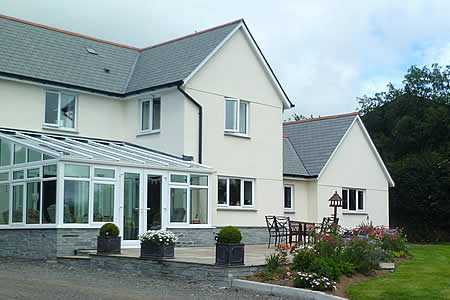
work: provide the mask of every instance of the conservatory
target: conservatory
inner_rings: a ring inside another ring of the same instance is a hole
[[[22,231],[44,230],[45,234],[49,235],[50,229],[56,230],[55,238],[59,251],[65,247],[86,247],[92,244],[99,229],[105,222],[113,222],[119,226],[122,238],[122,247],[138,247],[138,234],[150,229],[181,228],[203,228],[211,226],[211,212],[210,187],[212,169],[202,165],[136,145],[124,142],[2,129],[0,133],[0,230],[8,230],[10,238]]]

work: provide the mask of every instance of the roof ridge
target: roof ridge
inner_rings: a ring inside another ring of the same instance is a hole
[[[93,37],[87,35],[81,34],[66,30],[61,29],[54,27],[48,26],[33,22],[21,19],[0,14],[0,18],[2,18],[22,23],[42,28],[71,35],[96,41],[113,45],[120,47],[134,50],[139,51],[147,50],[153,48],[173,42],[203,33],[220,28],[242,21],[244,19],[240,19],[220,25],[210,28],[197,32],[183,36],[150,46],[142,48],[135,47],[113,42]]]
[[[84,38],[96,41],[113,45],[138,51],[140,50],[140,48],[129,46],[122,44],[100,39],[85,35],[65,30],[53,27],[40,24],[8,16],[0,14],[0,18],[2,18],[22,23],[38,27],[67,34]]]
[[[284,122],[283,125],[287,125],[299,123],[303,123],[308,122],[321,120],[338,118],[350,116],[359,114],[357,113],[359,112],[354,112],[350,113],[337,115],[333,115],[322,117],[315,118],[309,119],[300,120],[294,121]]]
[[[150,46],[138,49],[140,50],[138,51],[142,51],[154,48],[180,40],[190,37],[194,36],[210,31],[220,28],[239,22],[240,22],[244,19],[240,19],[220,25],[213,27],[200,31],[190,34],[186,35],[176,38],[160,43]]]

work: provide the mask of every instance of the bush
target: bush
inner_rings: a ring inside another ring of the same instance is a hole
[[[341,274],[337,264],[333,259],[329,258],[325,258],[319,257],[321,258],[314,258],[310,266],[308,271],[311,273],[315,273],[321,276],[327,277],[332,279],[334,280],[338,279]]]
[[[349,262],[340,262],[337,266],[338,269],[340,273],[347,276],[347,277],[351,277],[355,271],[355,268],[353,264]]]
[[[312,247],[310,246],[306,246],[302,246],[301,247],[294,251],[293,260],[293,266],[296,271],[304,272],[308,271],[314,258],[315,258],[316,254]]]
[[[238,244],[241,242],[242,238],[241,232],[236,227],[232,226],[228,226],[221,229],[217,236],[217,242],[221,244]]]
[[[336,282],[331,280],[325,276],[321,276],[317,274],[313,273],[308,273],[298,272],[294,279],[294,286],[298,288],[312,288],[313,290],[317,290],[321,291],[326,290],[331,290],[336,289]]]
[[[100,236],[115,237],[119,236],[120,231],[119,230],[119,229],[115,224],[111,223],[105,223],[100,229]]]
[[[381,248],[376,246],[376,242],[374,240],[370,240],[368,236],[357,235],[349,237],[345,241],[346,247],[343,248],[343,252],[341,257],[343,262],[348,262],[354,265],[355,270],[366,275],[370,274],[373,270],[379,267],[379,262],[381,261],[382,255],[384,252]]]

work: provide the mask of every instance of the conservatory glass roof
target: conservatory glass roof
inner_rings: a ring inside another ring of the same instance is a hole
[[[190,161],[186,161],[180,158],[133,144],[121,141],[116,141],[60,135],[7,129],[0,129],[0,138],[11,143],[22,145],[30,149],[41,152],[57,159],[85,162],[127,165],[133,165],[150,168],[173,169],[186,169],[211,172],[212,168]]]

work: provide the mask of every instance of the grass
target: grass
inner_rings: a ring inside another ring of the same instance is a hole
[[[347,291],[355,300],[366,299],[450,299],[450,245],[442,245],[440,246],[429,246],[409,248],[409,251],[414,257],[399,264],[394,273],[371,280],[362,282],[349,287]]]

